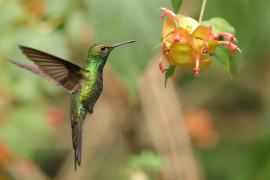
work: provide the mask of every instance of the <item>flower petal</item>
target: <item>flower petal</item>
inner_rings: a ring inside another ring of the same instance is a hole
[[[208,51],[209,55],[212,55],[215,51],[216,47],[218,43],[218,41],[216,40],[212,40],[208,41]]]
[[[212,62],[212,59],[211,61],[210,57],[205,58],[204,56],[202,60],[201,58],[200,67],[200,69],[203,70],[209,66]]]
[[[176,18],[176,14],[172,11],[166,8],[162,7],[161,9],[163,10],[163,13],[160,18],[168,17],[171,18],[175,19]]]
[[[192,36],[197,37],[206,41],[209,41],[212,36],[211,37],[212,33],[211,28],[208,26],[203,25],[199,25],[194,31],[192,34]]]
[[[177,15],[177,16],[180,26],[181,27],[186,30],[189,34],[193,34],[192,33],[199,25],[198,21],[195,20],[195,19],[182,15]]]
[[[172,32],[177,28],[174,20],[170,19],[167,19],[164,21],[162,33],[162,38],[165,38]]]
[[[167,57],[167,59],[177,65],[185,67],[192,67],[194,64],[194,59],[193,55],[192,48],[190,45],[186,44],[178,44],[174,43],[170,48],[169,57]]]
[[[208,45],[207,41],[204,40],[198,37],[194,36],[193,35],[191,42],[190,42],[193,49],[196,53],[197,54],[199,54],[201,56],[207,54],[208,54]]]

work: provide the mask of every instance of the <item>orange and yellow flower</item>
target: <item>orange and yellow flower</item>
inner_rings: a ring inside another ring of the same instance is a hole
[[[174,65],[182,67],[193,68],[196,77],[199,76],[200,70],[204,69],[210,65],[212,61],[211,58],[215,51],[216,46],[220,44],[224,45],[231,49],[232,54],[233,56],[236,49],[241,52],[239,48],[234,43],[236,40],[235,36],[231,34],[226,32],[222,32],[215,34],[212,30],[211,26],[204,25],[189,17],[178,15],[171,11],[165,8],[162,8],[163,12],[161,18],[166,18],[164,21],[162,33],[162,53],[166,58],[170,65]],[[160,59],[160,69],[162,73],[166,72],[169,68],[164,68],[162,64],[162,56]],[[226,41],[219,41],[219,37],[223,37],[227,39]]]

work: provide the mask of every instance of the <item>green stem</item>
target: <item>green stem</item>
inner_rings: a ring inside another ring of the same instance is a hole
[[[205,8],[207,1],[208,0],[203,0],[203,1],[200,13],[199,22],[200,24],[202,21],[202,20],[204,13]]]

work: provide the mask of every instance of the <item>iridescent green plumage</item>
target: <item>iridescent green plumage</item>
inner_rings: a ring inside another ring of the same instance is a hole
[[[72,131],[72,139],[75,158],[75,170],[81,163],[82,140],[83,126],[84,120],[88,112],[93,114],[93,108],[103,89],[103,69],[109,55],[112,49],[118,46],[129,43],[136,42],[134,41],[126,41],[128,42],[119,43],[114,45],[98,44],[93,45],[89,50],[88,55],[87,62],[83,68],[79,66],[57,57],[41,51],[32,48],[21,46],[20,47],[22,51],[35,65],[27,65],[12,61],[11,62],[19,67],[23,68],[41,76],[50,79],[70,93],[71,93],[71,107],[70,116]]]

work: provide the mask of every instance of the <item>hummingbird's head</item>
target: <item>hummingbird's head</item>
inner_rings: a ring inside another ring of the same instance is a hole
[[[106,63],[107,58],[112,50],[116,47],[126,44],[136,42],[133,40],[129,40],[131,41],[127,41],[119,43],[117,43],[112,45],[106,44],[102,44],[102,43],[91,45],[93,46],[89,49],[88,56],[90,58],[92,58],[96,60],[105,61]]]

